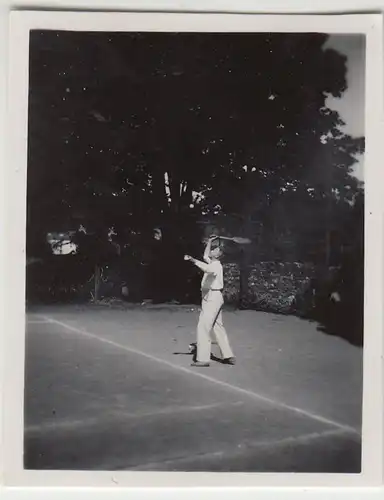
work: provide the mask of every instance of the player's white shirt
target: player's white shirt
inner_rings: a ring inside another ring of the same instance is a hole
[[[223,273],[223,266],[219,260],[213,260],[208,263],[207,264],[202,280],[201,284],[201,288],[203,291],[214,290],[222,290],[224,286]]]

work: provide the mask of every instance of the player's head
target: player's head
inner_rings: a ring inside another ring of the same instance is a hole
[[[211,249],[210,256],[212,259],[219,260],[222,258],[223,254],[223,248],[221,244],[218,244],[218,245]]]

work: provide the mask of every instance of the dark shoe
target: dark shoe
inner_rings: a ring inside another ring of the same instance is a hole
[[[207,362],[196,361],[192,363],[191,366],[196,367],[209,367],[211,363]]]
[[[235,357],[229,357],[231,358],[227,358],[223,359],[223,363],[225,364],[234,365],[236,364],[236,360]]]

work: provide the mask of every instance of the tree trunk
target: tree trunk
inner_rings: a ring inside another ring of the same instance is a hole
[[[326,232],[325,253],[325,264],[328,269],[330,267],[331,255],[331,232],[328,228]]]
[[[165,214],[168,210],[168,201],[165,188],[164,177],[164,170],[157,166],[158,167],[153,169],[152,186],[152,191],[154,199],[154,206],[158,207],[159,213]]]
[[[99,265],[97,264],[95,265],[94,282],[94,300],[96,301],[100,300],[100,292],[101,274],[101,270]]]
[[[328,269],[330,267],[332,254],[332,238],[331,240],[332,232],[332,192],[330,187],[328,195],[328,198],[326,202],[326,210],[325,219],[326,223],[325,240],[325,256],[324,254],[325,261],[325,265]]]

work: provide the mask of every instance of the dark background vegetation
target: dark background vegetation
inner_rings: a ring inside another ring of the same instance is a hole
[[[364,151],[364,138],[353,138],[343,133],[340,115],[326,106],[327,95],[340,97],[346,89],[346,58],[340,54],[323,46],[328,36],[320,34],[77,33],[73,32],[31,31],[30,44],[29,134],[28,138],[27,303],[101,300],[113,297],[140,302],[147,299],[157,302],[199,302],[199,274],[182,260],[184,252],[201,255],[204,237],[213,232],[250,237],[253,244],[242,247],[229,243],[226,247],[226,301],[239,307],[302,315],[320,321],[325,331],[343,336],[353,343],[362,344],[363,290],[364,189],[359,181],[351,175],[356,154]],[[76,255],[53,255],[47,233],[63,233],[78,245]],[[154,228],[161,228],[162,240],[154,239]]]

